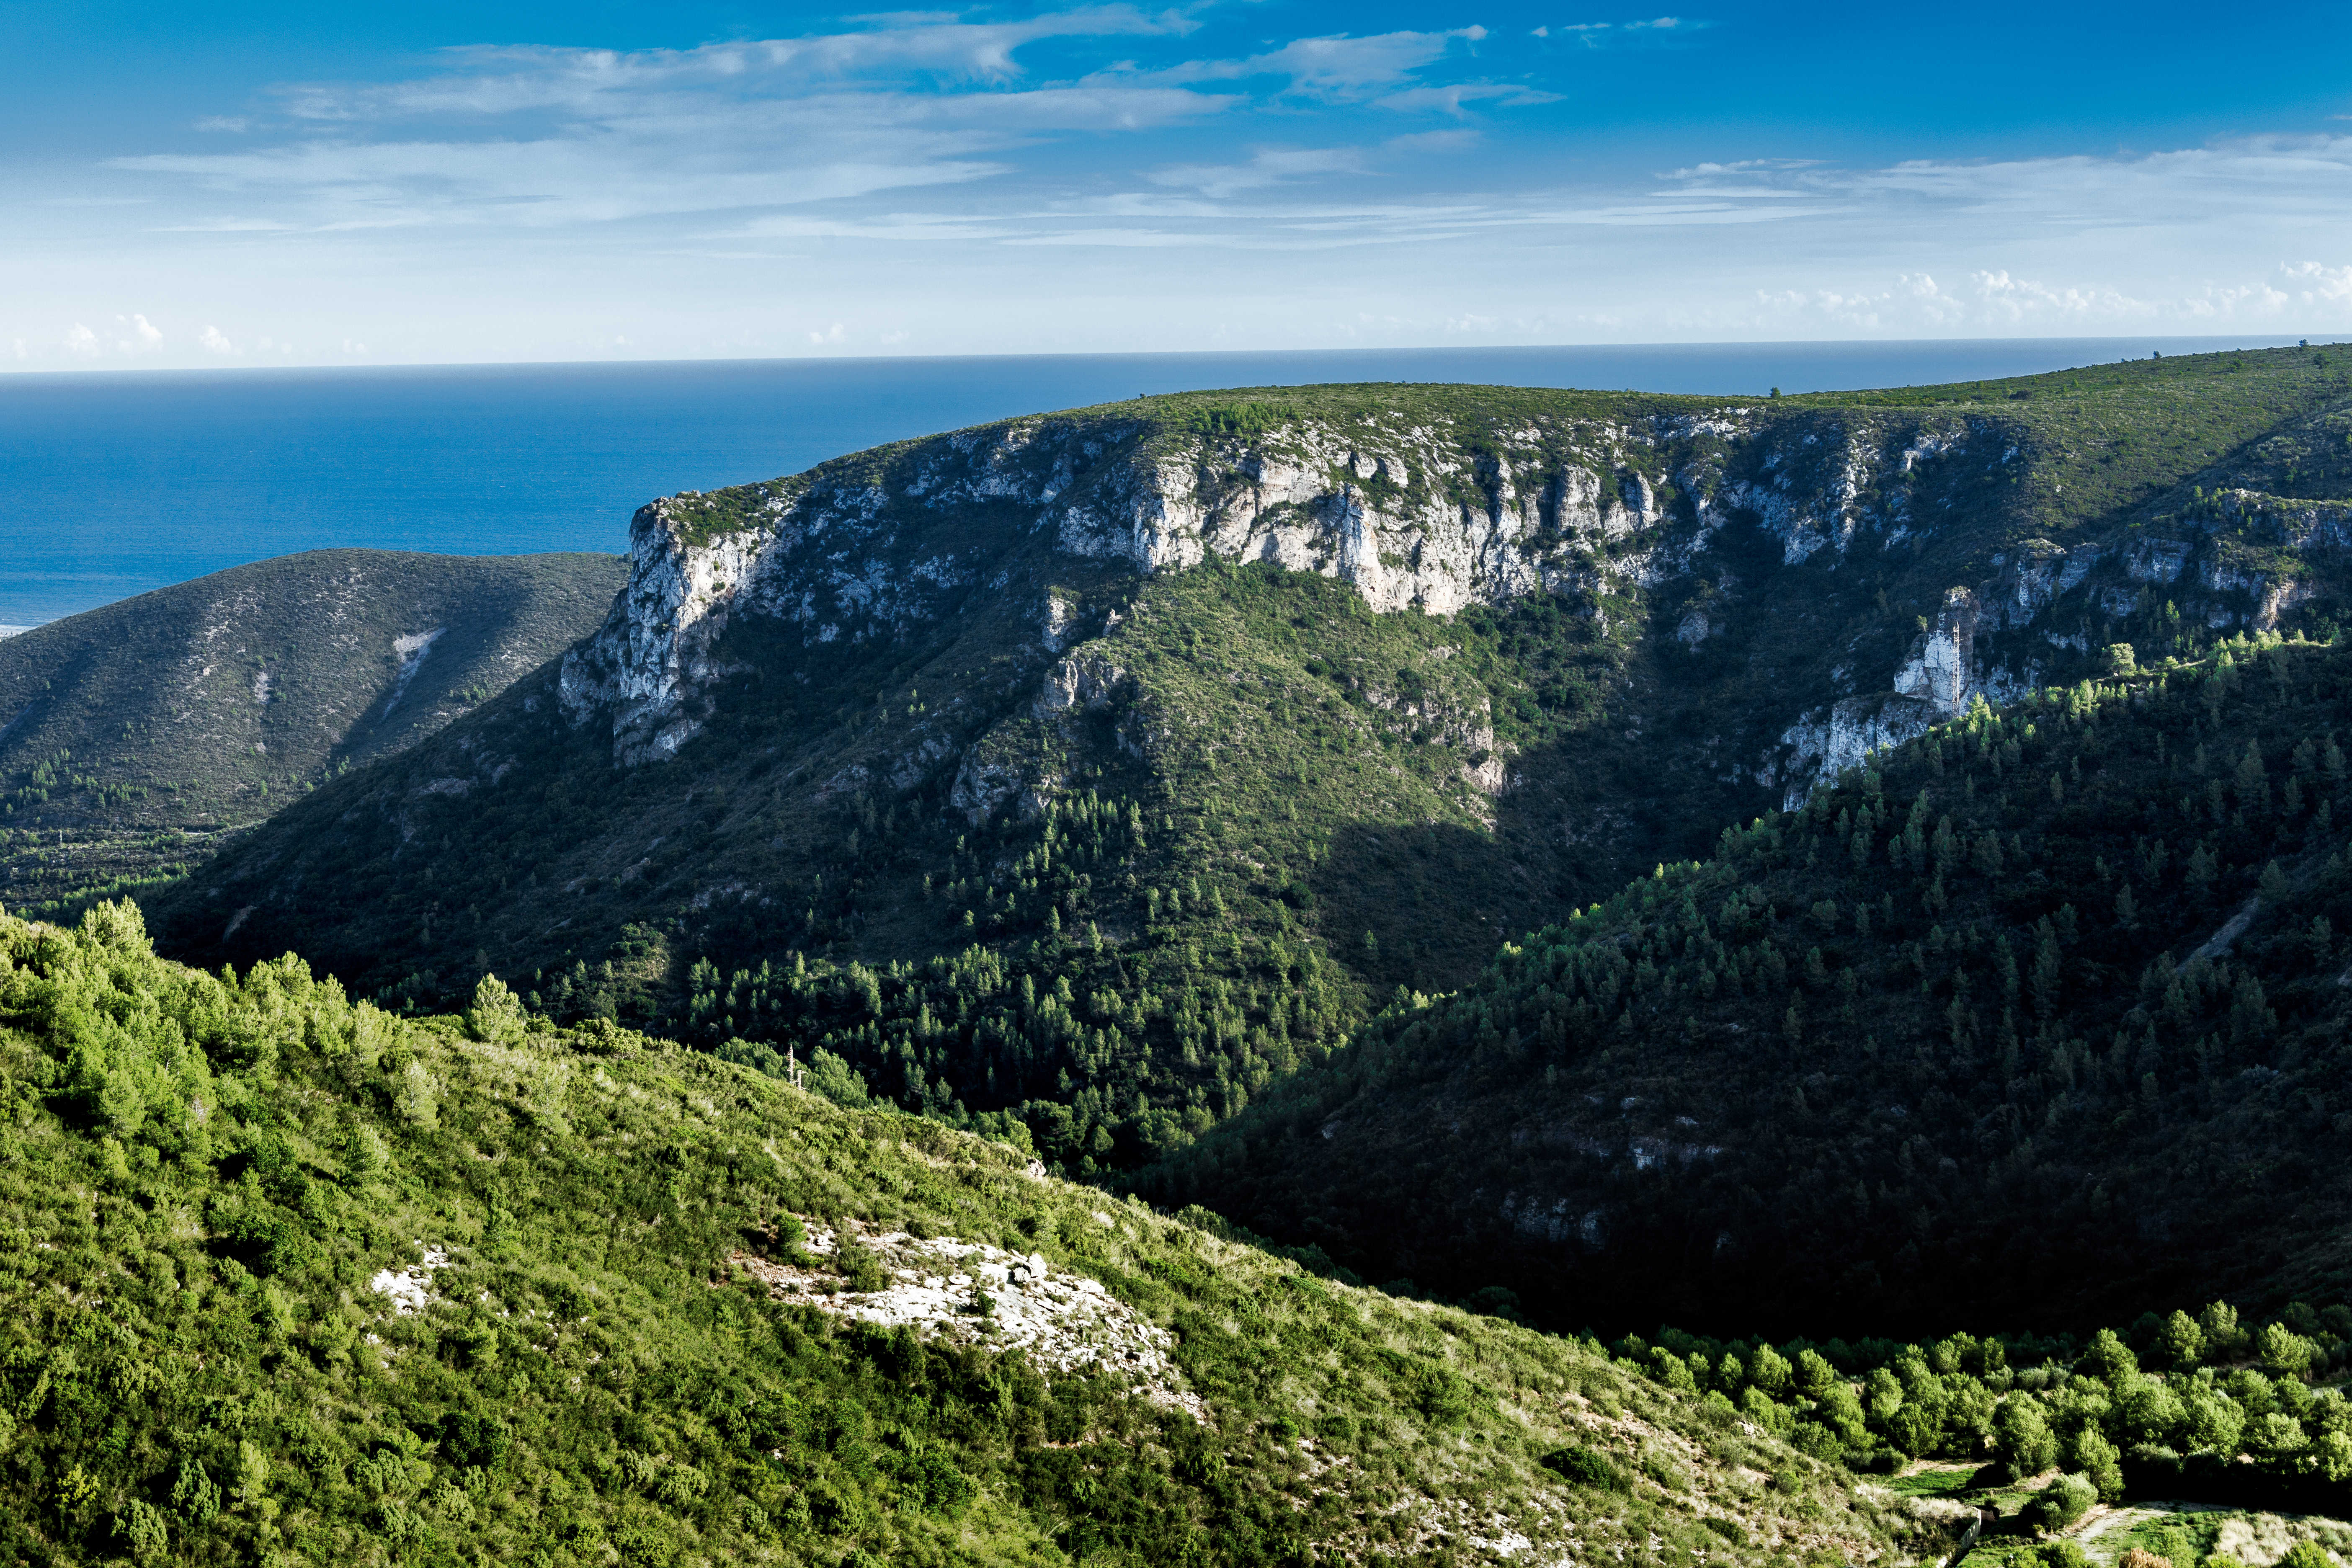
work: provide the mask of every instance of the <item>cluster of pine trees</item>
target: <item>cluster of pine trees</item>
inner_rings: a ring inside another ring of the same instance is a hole
[[[1368,1279],[1405,1274],[1454,1293],[1500,1282],[1567,1318],[1738,1310],[1801,1326],[1835,1314],[1897,1321],[1969,1305],[2019,1317],[2196,1290],[2206,1258],[2231,1257],[2257,1278],[2298,1241],[2292,1209],[2256,1194],[2334,1186],[2346,1117],[2338,931],[2352,918],[2346,753],[2336,729],[2352,679],[2352,651],[2257,637],[2221,647],[2213,659],[2049,692],[2004,713],[1982,706],[1817,793],[1805,807],[1726,831],[1714,861],[1675,865],[1503,952],[1479,986],[1395,1005],[1321,1070],[1307,1072],[1154,1175],[1155,1193],[1217,1208],[1272,1235],[1316,1242]],[[1425,1107],[1476,1134],[1431,1137]]]

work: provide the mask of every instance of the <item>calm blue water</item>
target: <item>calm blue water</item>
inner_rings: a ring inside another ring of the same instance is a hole
[[[1465,382],[1740,395],[1937,383],[2017,374],[2164,353],[2272,345],[2291,340],[2155,338],[809,361],[0,375],[1,626],[39,623],[247,561],[318,547],[361,546],[474,553],[623,549],[632,510],[658,493],[776,477],[873,444],[1016,415],[1169,391],[1335,381]]]

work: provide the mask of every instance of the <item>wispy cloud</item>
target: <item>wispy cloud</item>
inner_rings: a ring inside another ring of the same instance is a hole
[[[1627,45],[1654,44],[1686,40],[1716,25],[1709,20],[1664,16],[1651,18],[1618,21],[1592,21],[1539,26],[1531,32],[1538,38],[1556,38],[1591,48]]]
[[[180,150],[116,159],[123,172],[184,178],[222,198],[272,197],[270,217],[211,216],[163,226],[178,233],[300,226],[324,231],[424,226],[544,227],[684,213],[807,206],[911,187],[953,185],[1017,173],[1024,152],[1068,137],[1142,133],[1215,119],[1250,102],[1381,100],[1398,114],[1542,101],[1545,95],[1507,83],[1415,85],[1423,70],[1486,37],[1483,28],[1298,38],[1253,56],[1105,66],[1044,80],[1024,64],[1024,47],[1140,38],[1179,43],[1195,26],[1189,15],[1113,5],[1076,8],[1003,24],[887,16],[860,30],[674,50],[620,51],[531,46],[446,50],[434,74],[394,83],[303,83],[268,94],[274,114],[205,121],[208,129],[245,131],[255,144],[234,152]],[[1276,157],[1199,176],[1226,194],[1294,177]]]
[[[1588,51],[1735,41],[1703,16],[1576,20],[1497,36],[1475,26],[1266,37],[1276,10],[1140,4],[1071,5],[1012,21],[910,14],[860,18],[801,37],[637,51],[523,45],[446,50],[400,79],[225,89],[220,116],[177,120],[135,156],[67,170],[10,207],[45,236],[24,255],[60,257],[37,303],[22,287],[0,302],[0,342],[47,363],[285,362],[291,337],[315,356],[457,357],[555,352],[864,353],[1373,341],[1381,334],[1599,334],[1617,339],[2352,327],[2352,246],[2334,218],[2352,172],[2352,137],[2247,138],[2145,153],[1829,162],[1801,131],[1700,143],[1686,126],[1637,155],[1593,114],[1589,86],[1633,63]],[[1317,259],[1296,268],[1234,259],[1286,253]]]
[[[1245,163],[1237,165],[1181,165],[1152,172],[1148,177],[1157,184],[1193,189],[1211,198],[1222,198],[1245,192],[1329,174],[1360,174],[1366,172],[1364,153],[1355,148],[1273,149],[1260,151]]]
[[[1402,31],[1361,37],[1337,35],[1295,39],[1277,49],[1244,58],[1192,62],[1156,74],[1171,81],[1235,81],[1264,78],[1276,79],[1280,91],[1334,100],[1365,97],[1407,82],[1419,71],[1442,58],[1457,43],[1476,43],[1487,36],[1482,26],[1441,32]]]

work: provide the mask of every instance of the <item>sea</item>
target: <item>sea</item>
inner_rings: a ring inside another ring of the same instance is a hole
[[[1465,383],[1732,395],[1937,384],[2030,374],[2132,358],[2291,343],[2293,338],[2156,337],[738,361],[0,374],[0,636],[247,562],[305,550],[353,546],[473,554],[625,550],[630,514],[655,495],[778,477],[866,447],[1008,416],[1176,391],[1339,382]]]

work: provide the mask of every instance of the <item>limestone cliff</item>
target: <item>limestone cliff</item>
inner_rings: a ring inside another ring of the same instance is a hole
[[[1023,596],[1043,704],[1087,666],[1049,661],[1100,630],[1100,614],[1055,586],[1055,562],[1090,562],[1145,574],[1188,570],[1212,558],[1315,573],[1347,583],[1373,612],[1444,616],[1540,595],[1561,595],[1600,620],[1676,605],[1668,636],[1696,656],[1721,641],[1786,636],[1807,611],[1868,579],[1943,573],[1906,644],[1889,634],[1899,609],[1801,655],[1814,679],[1753,692],[1765,733],[1718,753],[1718,765],[1800,798],[1817,783],[1984,697],[2000,703],[2060,673],[2061,654],[2095,655],[2086,626],[2147,607],[2155,593],[2187,601],[2202,625],[2269,626],[2312,591],[2306,583],[2234,562],[2214,523],[2252,520],[2289,545],[2341,547],[2344,503],[2293,504],[2235,490],[2202,521],[2165,518],[2177,538],[2133,529],[2065,547],[2039,537],[1985,551],[2033,458],[2031,435],[1993,415],[1793,411],[1741,404],[1636,416],[1450,418],[1377,405],[1348,416],[1303,415],[1248,434],[1184,429],[1121,411],[1014,420],[877,451],[765,485],[657,500],[634,520],[631,579],[601,631],[564,659],[561,701],[574,724],[607,726],[623,765],[672,758],[709,718],[713,686],[741,667],[722,651],[730,626],[764,622],[803,648],[887,643],[967,610],[974,592]],[[1039,796],[1012,755],[1034,746],[997,744],[963,754],[956,802],[968,811]],[[1488,788],[1507,781],[1493,759],[1480,763]]]

